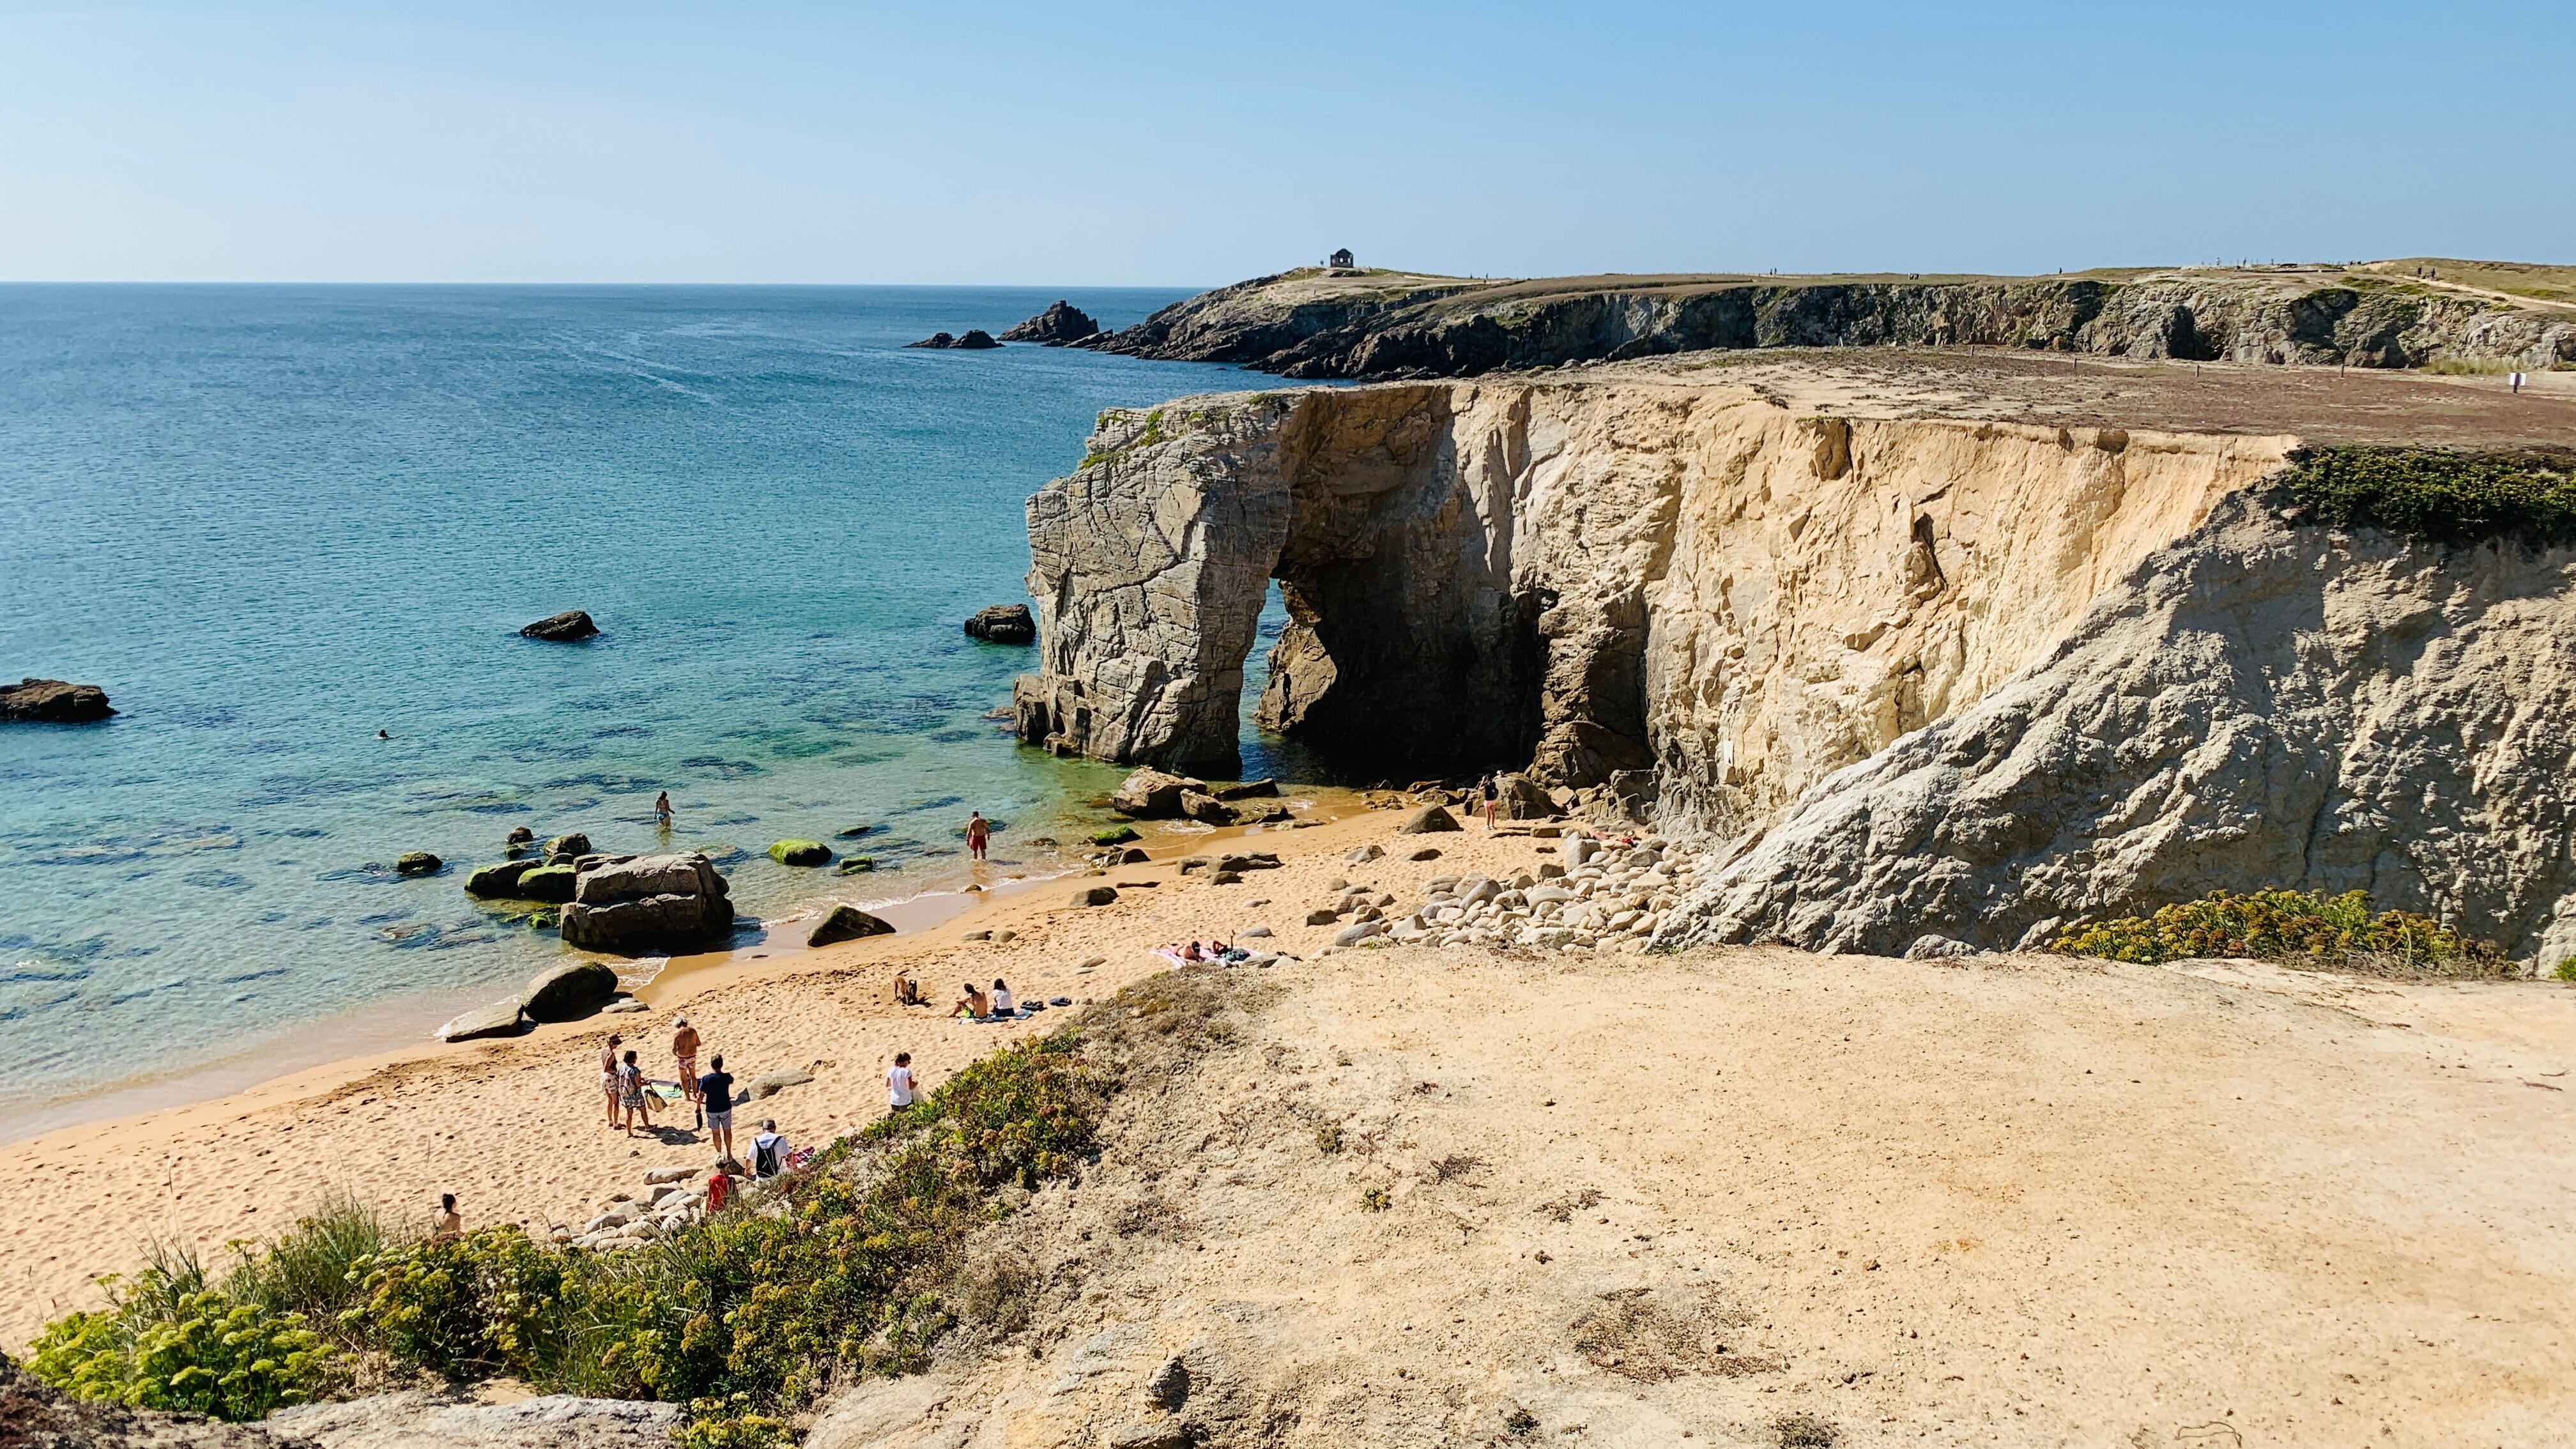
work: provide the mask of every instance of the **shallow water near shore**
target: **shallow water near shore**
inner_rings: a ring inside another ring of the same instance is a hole
[[[449,1003],[509,985],[563,953],[558,940],[464,897],[464,872],[499,857],[505,831],[586,832],[601,850],[705,849],[722,861],[745,913],[776,920],[830,898],[883,901],[966,880],[959,826],[970,808],[1005,822],[994,853],[1021,871],[1061,867],[1031,836],[1063,832],[1118,772],[1018,748],[992,717],[1032,653],[968,640],[958,625],[981,605],[1024,600],[1023,498],[1076,459],[1096,410],[1252,383],[1235,370],[1022,346],[975,354],[902,350],[931,331],[1005,327],[1064,295],[1114,328],[1183,292],[894,288],[0,287],[0,671],[101,683],[122,713],[103,727],[0,730],[0,1005],[15,1068],[0,1089],[0,1137],[16,1137],[122,1090],[221,1061],[299,1065],[377,1031],[415,1036]],[[781,837],[819,838],[878,859],[879,873],[847,878],[775,865],[761,852]],[[603,634],[576,646],[521,640],[518,625],[570,607],[590,610]],[[413,849],[445,857],[440,875],[405,880],[390,863]],[[678,823],[656,832],[650,802],[667,788]]]

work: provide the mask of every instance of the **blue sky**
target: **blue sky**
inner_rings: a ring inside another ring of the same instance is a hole
[[[2428,254],[2576,263],[2575,6],[2312,5],[1492,4],[1117,5],[325,4],[29,5],[0,0],[0,279],[831,282],[1208,285],[1300,263],[1345,244],[1370,263],[1479,274],[1758,269],[2029,271],[2226,258],[2333,259]]]

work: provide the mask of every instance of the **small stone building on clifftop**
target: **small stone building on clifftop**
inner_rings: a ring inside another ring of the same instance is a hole
[[[1356,267],[1353,254],[1348,248],[1332,251],[1326,262],[1326,266],[1337,269],[1351,269]]]

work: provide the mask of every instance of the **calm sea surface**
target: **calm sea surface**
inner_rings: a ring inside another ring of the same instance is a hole
[[[774,917],[829,895],[887,898],[957,877],[954,830],[971,806],[1011,823],[998,854],[1044,863],[1014,842],[1060,822],[1115,773],[1018,749],[990,718],[1031,653],[966,640],[959,622],[985,603],[1024,601],[1024,496],[1075,461],[1096,410],[1254,383],[1238,371],[1025,346],[975,354],[900,349],[935,330],[1003,329],[1063,295],[1115,328],[1184,293],[930,288],[0,288],[0,672],[100,683],[122,714],[104,727],[0,727],[0,1137],[97,1093],[223,1058],[368,1010],[396,1015],[518,980],[564,951],[557,939],[470,904],[460,882],[515,827],[586,831],[602,850],[653,849],[650,801],[668,788],[679,812],[673,844],[719,855],[746,912]],[[774,865],[761,853],[779,837],[821,837],[862,821],[887,827],[863,847],[896,869],[851,881]],[[604,636],[573,647],[518,639],[518,625],[570,607],[590,610]],[[445,856],[444,874],[402,880],[389,864],[409,849]]]

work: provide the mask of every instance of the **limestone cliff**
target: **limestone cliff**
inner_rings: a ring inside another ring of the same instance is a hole
[[[1640,375],[1410,384],[1191,399],[1152,411],[1104,413],[1082,468],[1033,497],[1029,511],[1044,668],[1018,685],[1019,729],[1030,742],[1110,760],[1220,770],[1234,759],[1243,668],[1268,579],[1278,579],[1292,620],[1272,655],[1262,723],[1390,774],[1518,767],[1596,803],[1727,841],[1732,856],[1667,935],[1877,951],[2017,945],[2077,917],[2257,884],[2364,889],[2549,961],[2576,950],[2576,829],[2559,790],[2576,757],[2576,557],[2512,543],[2457,549],[2291,519],[2261,492],[2299,437],[1948,417],[1847,416],[1762,381]]]
[[[2414,367],[2441,360],[2517,363],[2534,369],[2576,359],[2576,309],[2506,294],[2442,287],[2370,268],[2327,267],[2115,269],[2037,278],[1897,277],[1615,276],[1489,281],[1382,272],[1338,273],[1312,268],[1251,280],[1180,302],[1133,327],[1078,344],[1137,356],[1232,362],[1293,378],[1459,377],[1593,360],[1619,360],[1707,349],[1878,346],[1983,346],[2111,356],[2250,363]]]

